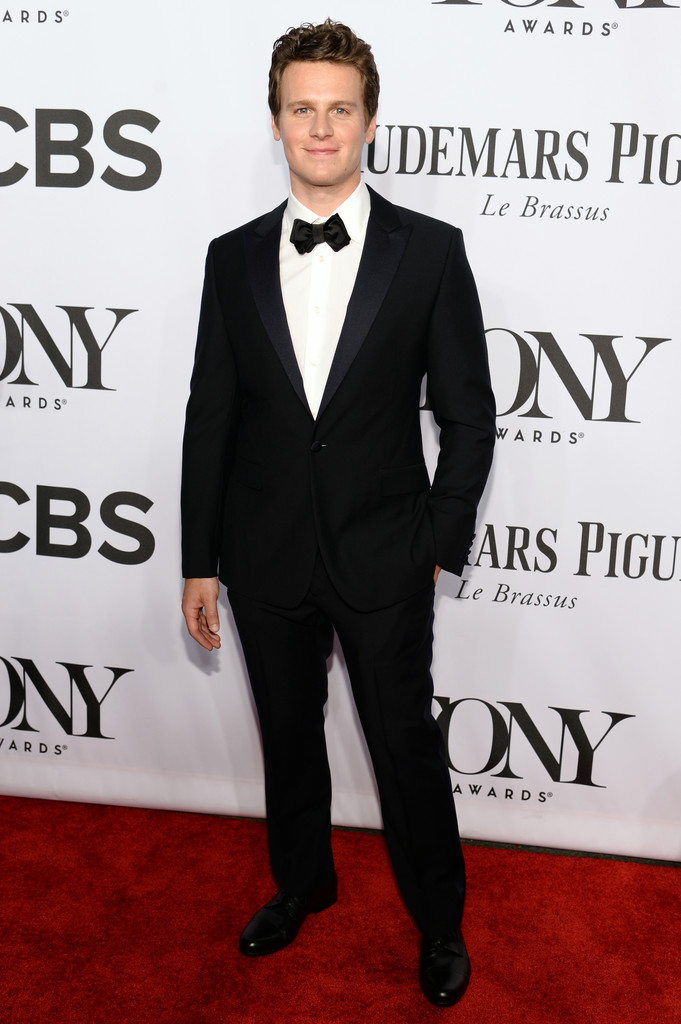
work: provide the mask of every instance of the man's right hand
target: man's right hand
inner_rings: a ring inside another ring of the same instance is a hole
[[[218,633],[220,627],[217,606],[217,602],[219,591],[219,582],[217,577],[211,578],[186,578],[185,583],[182,604],[182,611],[190,634],[201,646],[210,651],[214,648],[220,648],[221,642]]]

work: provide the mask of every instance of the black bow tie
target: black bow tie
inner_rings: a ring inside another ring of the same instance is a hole
[[[334,214],[323,224],[317,223],[311,224],[299,218],[294,219],[290,240],[295,246],[299,254],[310,253],[318,243],[326,242],[334,251],[338,251],[350,243],[350,237],[342,220],[338,214]]]

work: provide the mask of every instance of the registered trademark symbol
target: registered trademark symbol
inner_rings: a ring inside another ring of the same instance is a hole
[[[548,792],[547,794],[547,798],[551,798],[553,797],[553,793],[552,792]],[[65,747],[64,749],[66,749]]]
[[[67,10],[62,11],[63,17],[68,17],[69,15],[69,11]]]
[[[65,751],[69,749],[67,745],[63,744],[65,745],[62,745],[62,751]]]
[[[614,31],[615,30],[618,28],[618,23],[612,23],[611,27]]]
[[[62,405],[62,406],[67,404],[67,399],[62,399],[61,403]]]
[[[584,433],[582,432],[581,431],[578,435],[579,438],[582,439],[584,438]]]

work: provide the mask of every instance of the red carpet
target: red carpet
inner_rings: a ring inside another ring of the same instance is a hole
[[[0,797],[1,831],[0,974],[0,1021],[9,1024],[148,1024],[395,1024],[452,1020],[467,1024],[673,1024],[681,1023],[681,875],[678,868],[467,846],[469,886],[465,931],[473,965],[473,980],[464,1001],[450,1010],[431,1007],[421,996],[416,979],[418,936],[399,903],[380,837],[337,831],[334,842],[341,889],[338,905],[307,920],[295,945],[273,956],[250,961],[236,952],[237,935],[250,914],[273,893],[265,870],[265,836],[263,824],[200,815]]]

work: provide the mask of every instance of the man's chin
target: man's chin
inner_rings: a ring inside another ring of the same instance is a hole
[[[298,176],[302,184],[307,188],[336,188],[340,189],[353,183],[355,176],[354,174],[350,174],[334,172],[332,168],[326,169],[319,169],[317,173],[309,174],[304,177]]]

